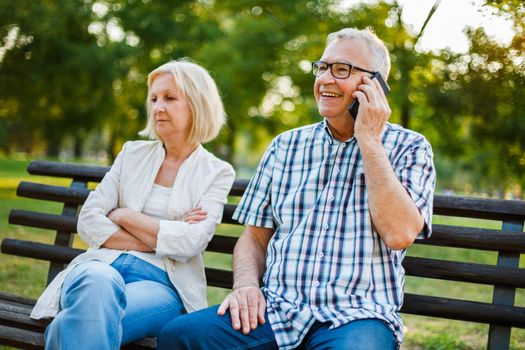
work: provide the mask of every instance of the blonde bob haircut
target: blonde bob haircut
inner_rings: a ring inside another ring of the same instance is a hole
[[[146,100],[146,108],[148,117],[147,126],[138,134],[151,139],[162,140],[156,131],[155,123],[155,119],[152,113],[152,105],[149,94],[152,84],[156,77],[162,74],[172,74],[176,88],[180,92],[185,96],[188,101],[192,118],[192,123],[190,132],[188,138],[188,142],[193,143],[205,143],[214,139],[218,134],[226,120],[223,104],[216,84],[206,69],[186,58],[180,59],[168,62],[160,66],[149,73],[147,82],[148,88],[148,97]]]
[[[345,28],[337,32],[330,33],[327,37],[326,43],[326,47],[336,40],[345,39],[355,40],[363,42],[368,48],[370,51],[370,70],[379,71],[386,80],[389,76],[391,65],[389,52],[383,41],[377,37],[377,36],[374,32],[372,27],[368,27],[364,29]]]

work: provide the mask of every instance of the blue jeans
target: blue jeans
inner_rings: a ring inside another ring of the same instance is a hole
[[[259,326],[246,335],[232,328],[229,313],[222,316],[217,315],[218,306],[208,308],[178,317],[164,327],[158,337],[158,350],[221,350],[225,349],[232,350],[254,349],[259,350],[277,350],[278,348],[275,338],[267,317],[265,324]],[[354,350],[393,350],[399,347],[393,331],[382,321],[377,319],[364,319],[351,322],[334,329],[329,329],[330,323],[315,322],[298,349],[311,350],[315,349]]]
[[[62,287],[60,302],[60,311],[45,331],[46,349],[119,349],[120,346],[147,336],[156,336],[164,325],[175,317],[186,312],[180,298],[170,282],[166,272],[151,264],[129,254],[122,254],[111,265],[95,260],[82,263],[73,268],[66,277]]]

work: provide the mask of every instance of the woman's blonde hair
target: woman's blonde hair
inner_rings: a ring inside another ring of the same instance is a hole
[[[188,142],[193,143],[207,143],[215,138],[226,121],[226,117],[221,97],[215,82],[206,69],[186,58],[180,59],[168,62],[160,66],[149,73],[147,82],[148,88],[148,97],[146,100],[146,107],[148,118],[147,125],[143,130],[139,132],[139,135],[153,139],[162,140],[156,131],[154,117],[152,114],[152,104],[149,97],[149,92],[155,78],[161,74],[172,74],[176,88],[183,93],[188,101],[192,117],[192,123],[190,132],[188,138]]]

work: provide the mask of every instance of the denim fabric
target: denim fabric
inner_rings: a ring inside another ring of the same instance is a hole
[[[234,330],[231,325],[231,319],[229,313],[223,316],[217,316],[218,305],[178,317],[164,327],[158,337],[158,350],[221,350],[225,349],[232,350],[277,350],[278,348],[273,331],[266,315],[266,323],[251,331],[248,335],[244,335],[239,331]],[[333,329],[329,329],[330,323],[314,322],[298,349],[307,350],[331,349],[336,350],[346,349],[353,350],[394,350],[399,347],[394,333],[385,322],[377,319],[362,319],[354,321]]]
[[[60,311],[45,331],[46,349],[119,349],[120,346],[147,336],[156,336],[162,327],[170,320],[185,312],[181,299],[169,280],[166,272],[132,255],[122,254],[110,265],[94,260],[78,264],[66,277],[61,291]]]

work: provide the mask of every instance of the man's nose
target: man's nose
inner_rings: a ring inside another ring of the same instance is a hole
[[[328,68],[320,75],[316,78],[321,82],[332,82],[336,79],[333,76],[330,68]]]

